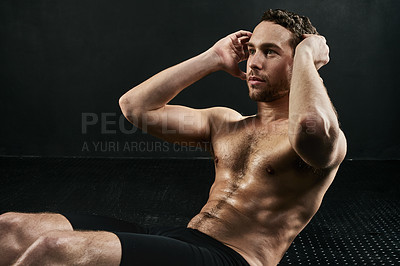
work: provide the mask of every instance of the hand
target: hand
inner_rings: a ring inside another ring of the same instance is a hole
[[[238,77],[244,80],[246,79],[246,73],[240,70],[238,64],[248,58],[247,42],[248,42],[252,34],[252,33],[247,31],[241,30],[242,31],[235,32],[220,40],[212,47],[210,49],[219,59],[219,65],[221,69],[227,72],[236,77]]]
[[[303,37],[304,39],[300,42],[296,48],[296,53],[307,52],[309,52],[313,59],[316,69],[319,70],[320,68],[328,63],[330,59],[329,56],[329,48],[324,37],[320,35],[310,34],[304,34]]]

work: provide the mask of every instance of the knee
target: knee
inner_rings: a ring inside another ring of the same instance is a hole
[[[0,257],[0,265],[7,265],[12,263],[24,250],[24,246],[20,243],[19,238],[20,231],[22,227],[23,221],[21,217],[18,213],[14,213],[8,212],[10,213],[5,213],[0,215],[0,254],[2,254]]]
[[[42,235],[49,231],[59,230],[72,231],[72,227],[66,218],[60,214],[40,213],[37,214],[27,213],[8,212],[0,215],[0,241],[4,243],[5,242],[24,249],[28,247],[37,239]]]
[[[0,215],[0,245],[2,249],[6,246],[8,248],[12,248],[18,250],[22,248],[23,244],[22,237],[25,233],[26,229],[25,230],[26,224],[26,214],[22,213],[8,212]]]
[[[26,213],[8,212],[0,215],[0,232],[19,233],[19,237],[28,237],[32,234],[36,238],[47,231],[58,230],[74,230],[69,222],[63,215],[54,213]]]
[[[121,247],[118,238],[113,234],[106,232],[76,232],[55,230],[47,232],[38,238],[19,258],[15,266],[24,265],[111,265],[119,265],[121,258]]]
[[[21,219],[21,215],[20,213],[12,212],[7,212],[0,215],[0,226],[7,226],[7,227],[11,225],[17,224],[19,223]]]
[[[9,212],[0,215],[0,255],[0,265],[8,265],[22,255],[26,253],[31,247],[34,249],[33,254],[43,251],[49,250],[54,247],[54,239],[51,234],[46,234],[54,230],[61,230],[72,231],[72,228],[68,221],[63,216],[58,214],[44,213],[33,214],[29,213],[23,213]]]
[[[5,236],[11,234],[9,233],[14,233],[22,228],[23,221],[23,217],[20,213],[10,212],[6,212],[8,213],[1,214],[0,217],[0,236],[4,237]]]

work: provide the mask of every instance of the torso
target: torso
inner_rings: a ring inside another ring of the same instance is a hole
[[[296,236],[308,223],[319,208],[324,194],[332,182],[339,166],[328,169],[315,169],[305,163],[295,152],[292,148],[288,137],[288,120],[282,120],[263,125],[254,117],[248,117],[239,120],[219,124],[218,130],[214,130],[212,134],[212,143],[216,173],[215,182],[211,188],[208,201],[199,214],[189,222],[188,227],[199,230],[211,236],[237,251],[252,265],[276,265],[280,260]]]

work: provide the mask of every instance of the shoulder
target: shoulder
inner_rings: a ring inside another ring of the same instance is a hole
[[[237,121],[243,119],[243,117],[240,113],[233,109],[226,107],[222,107],[218,106],[220,107],[213,107],[205,109],[203,110],[208,113],[207,114],[208,117],[211,122],[228,122]]]
[[[209,127],[210,136],[214,137],[219,134],[225,132],[225,130],[223,130],[230,126],[229,125],[229,124],[237,122],[243,119],[244,118],[240,113],[233,109],[226,107],[222,107],[218,106],[220,107],[213,107],[205,109],[203,109],[207,114],[208,125]]]

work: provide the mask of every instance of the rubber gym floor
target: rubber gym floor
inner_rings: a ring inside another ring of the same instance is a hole
[[[139,158],[120,159],[102,158],[50,158],[28,157],[0,157],[0,213],[8,211],[31,212],[52,212],[86,214],[105,216],[149,226],[185,225],[201,208],[206,201],[214,175],[214,168],[212,159],[161,159]],[[304,230],[299,234],[286,253],[279,265],[400,265],[400,161],[368,161],[346,160],[342,164],[334,181],[327,193],[318,212]]]

